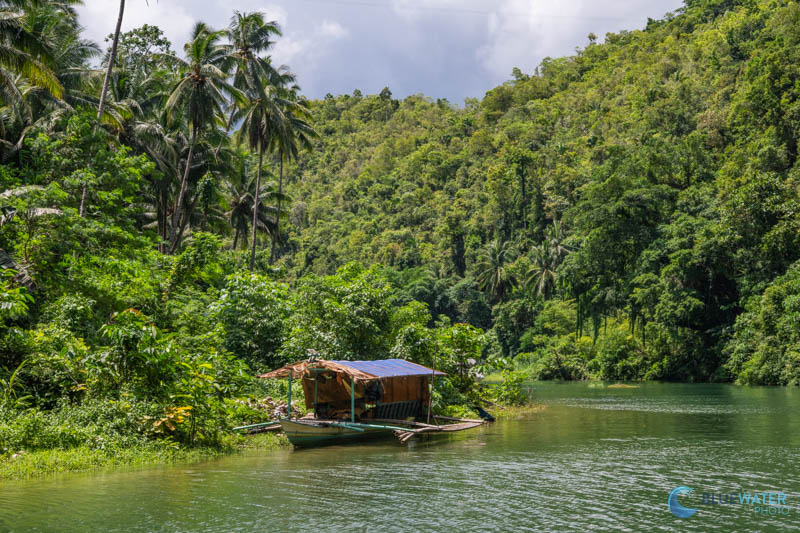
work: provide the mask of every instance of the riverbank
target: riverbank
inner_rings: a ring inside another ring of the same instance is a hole
[[[546,409],[546,406],[541,404],[526,404],[528,405],[508,406],[501,406],[496,409],[491,409],[491,413],[495,418],[497,420],[517,420],[522,419],[534,414],[540,413]]]
[[[377,531],[418,531],[423,526],[430,531],[475,531],[480,523],[499,531],[551,530],[556,531],[700,531],[711,533],[734,531],[792,531],[797,520],[795,495],[800,494],[800,411],[800,388],[738,387],[727,384],[686,384],[645,382],[637,389],[597,388],[586,382],[527,382],[541,411],[411,447],[403,447],[390,440],[339,448],[293,453],[273,452],[243,453],[187,466],[127,469],[96,475],[74,475],[0,484],[0,531],[30,531],[143,533],[235,531],[241,533],[365,530],[365,524]],[[753,505],[711,505],[703,502],[703,492],[770,491],[786,493],[789,514],[756,513]],[[696,491],[680,496],[683,506],[699,509],[691,519],[676,518],[665,504],[672,489],[686,485]],[[488,408],[493,415],[510,415],[515,409]]]
[[[197,462],[225,455],[231,455],[253,451],[267,451],[291,448],[291,444],[283,434],[265,433],[251,436],[234,435],[226,436],[218,447],[205,446],[191,448],[164,441],[153,441],[146,444],[127,448],[118,447],[97,449],[83,446],[66,449],[47,449],[28,452],[23,450],[0,458],[0,481],[29,479],[67,473],[92,472],[127,467],[165,465]]]
[[[291,444],[283,433],[262,433],[254,435],[231,434],[225,436],[219,446],[186,447],[173,442],[158,440],[130,447],[112,446],[105,448],[94,448],[84,445],[66,449],[48,449],[29,451],[22,450],[0,457],[0,481],[20,480],[44,477],[67,473],[97,472],[129,467],[188,464],[228,455],[244,454],[256,451],[274,451],[292,448]],[[499,406],[490,410],[496,420],[518,420],[542,411],[546,406],[529,404],[517,406]]]

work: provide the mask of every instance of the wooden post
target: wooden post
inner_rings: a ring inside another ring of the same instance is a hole
[[[318,380],[319,374],[315,372],[314,379],[314,403],[313,401],[314,415],[316,419],[317,413],[317,408],[318,386]]]
[[[288,397],[287,414],[287,418],[291,420],[291,413],[292,383],[292,376],[291,371],[290,371],[288,379]]]
[[[351,422],[355,422],[355,391],[354,378],[351,377]]]
[[[427,423],[430,424],[431,412],[432,402],[433,384],[433,380],[434,374],[432,374],[430,379],[429,386],[429,397],[428,406],[427,419]]]

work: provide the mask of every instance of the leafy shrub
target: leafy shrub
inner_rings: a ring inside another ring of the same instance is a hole
[[[590,361],[594,354],[592,339],[585,337],[575,340],[573,336],[551,338],[544,346],[532,352],[519,353],[514,361],[517,368],[525,369],[533,379],[550,379],[579,380],[589,378],[589,367]]]
[[[726,347],[731,356],[727,366],[740,383],[781,385],[786,384],[800,384],[800,262],[793,264],[784,276],[779,277],[768,286],[760,297],[754,298],[747,311],[737,318],[733,337]]]
[[[21,376],[27,392],[32,395],[39,407],[51,407],[61,398],[77,399],[86,389],[88,374],[87,362],[90,357],[90,350],[81,339],[75,337],[71,331],[54,323],[50,323],[29,332],[28,337],[29,352],[26,360],[27,364]]]
[[[54,326],[65,328],[76,336],[85,339],[89,339],[94,337],[99,326],[97,318],[94,313],[95,301],[81,294],[66,294],[53,301],[42,313],[43,318]]]
[[[496,402],[509,405],[522,405],[528,401],[528,395],[523,386],[528,376],[524,372],[504,370],[502,373],[502,381],[498,384],[492,386],[490,392]]]
[[[228,277],[217,301],[212,304],[210,314],[221,330],[222,345],[227,350],[244,360],[255,370],[270,369],[280,365],[284,361],[279,354],[279,349],[287,333],[286,322],[289,314],[288,289],[286,285],[274,282],[263,276],[249,273],[237,273]]]
[[[338,269],[336,275],[323,277],[309,276],[302,279],[294,293],[293,304],[294,312],[290,320],[290,333],[282,349],[285,361],[306,358],[308,349],[313,349],[326,359],[375,359],[385,357],[394,343],[394,332],[392,328],[392,308],[391,303],[392,289],[384,273],[377,267],[365,268],[356,263],[350,263]]]
[[[59,448],[66,449],[84,445],[94,448],[118,447],[122,448],[144,443],[152,434],[146,422],[160,411],[157,404],[135,400],[124,397],[120,400],[92,400],[77,404],[61,401],[53,410],[45,411],[36,409],[0,411],[0,450],[33,450]]]
[[[601,378],[609,380],[637,380],[642,378],[647,370],[643,352],[639,350],[633,337],[629,332],[621,328],[615,328],[601,336],[597,343],[596,351],[597,355],[594,364]]]

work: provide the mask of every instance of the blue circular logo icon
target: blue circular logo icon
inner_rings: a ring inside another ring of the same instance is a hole
[[[693,489],[685,486],[681,486],[672,490],[668,499],[668,505],[671,512],[677,517],[682,518],[686,518],[690,517],[696,513],[698,509],[692,508],[687,508],[681,505],[678,501],[678,495],[693,493]]]

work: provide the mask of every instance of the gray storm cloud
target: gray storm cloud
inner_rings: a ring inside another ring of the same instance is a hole
[[[251,0],[162,0],[158,1],[128,0],[123,31],[148,23],[160,26],[179,52],[195,21],[201,20],[217,28],[226,25],[233,10],[248,11],[259,10],[281,23],[284,33],[272,53],[276,62],[288,64],[297,74],[304,93],[311,97],[350,92],[357,88],[366,93],[375,93],[388,84],[397,98],[419,93],[460,103],[467,97],[481,97],[486,91],[508,79],[513,66],[530,73],[544,58],[570,54],[587,43],[587,35],[592,32],[601,37],[607,32],[643,28],[648,17],[658,18],[682,5],[681,0],[563,0],[556,2],[516,0],[273,0],[264,2]],[[113,0],[88,0],[78,10],[88,36],[101,44],[114,27],[119,3]]]

